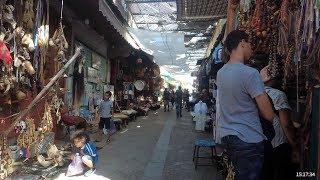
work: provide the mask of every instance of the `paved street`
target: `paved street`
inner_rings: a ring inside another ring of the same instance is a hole
[[[191,116],[186,112],[183,113],[183,118],[178,120],[175,117],[175,111],[165,113],[161,108],[158,113],[151,111],[148,117],[139,117],[136,122],[131,122],[127,128],[113,136],[111,143],[101,150],[99,154],[100,160],[97,169],[97,174],[113,180],[120,180],[161,179],[184,180],[188,179],[193,180],[205,180],[222,179],[216,173],[216,167],[199,167],[195,170],[192,160],[193,146],[195,138],[200,137],[210,137],[210,134],[199,134],[194,131],[194,124],[191,120]]]

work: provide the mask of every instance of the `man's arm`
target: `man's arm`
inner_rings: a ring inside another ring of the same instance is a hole
[[[286,109],[280,109],[279,112],[279,119],[281,127],[289,143],[294,147],[296,146],[296,143],[294,141],[294,136],[295,132],[294,131],[294,127],[290,117],[290,111]]]
[[[258,108],[262,117],[267,120],[271,122],[273,122],[273,120],[275,117],[276,116],[274,112],[271,104],[267,94],[265,93],[262,94],[255,97],[255,101],[257,102]]]

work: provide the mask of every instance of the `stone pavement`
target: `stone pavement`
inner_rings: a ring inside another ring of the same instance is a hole
[[[175,111],[167,112],[163,112],[163,108],[156,113],[151,111],[148,117],[144,117],[138,118],[135,122],[131,122],[128,127],[112,137],[112,142],[104,148],[99,151],[99,161],[96,174],[112,180],[163,180],[209,180],[222,179],[216,172],[216,167],[199,167],[195,171],[192,159],[194,140],[198,137],[212,137],[208,134],[196,133],[194,129],[194,125],[188,112],[183,112],[183,119],[175,119]]]

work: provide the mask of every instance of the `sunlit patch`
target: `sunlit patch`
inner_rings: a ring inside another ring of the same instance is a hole
[[[109,178],[105,177],[101,175],[95,174],[90,175],[89,177],[82,176],[66,177],[64,173],[60,174],[55,180],[83,180],[81,179],[86,180],[90,179],[99,180],[112,180]]]
[[[128,129],[126,129],[120,132],[122,134],[128,131]]]

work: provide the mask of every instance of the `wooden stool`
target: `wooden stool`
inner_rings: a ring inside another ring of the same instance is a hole
[[[193,161],[195,165],[195,169],[197,169],[197,166],[214,166],[214,155],[217,155],[216,148],[216,144],[214,140],[206,139],[199,139],[195,141],[195,143],[193,155]],[[211,150],[211,156],[199,156],[199,151],[200,147],[206,148],[210,148]],[[203,164],[198,164],[198,159],[201,159],[199,158],[204,159],[211,159],[211,162],[213,163]],[[218,168],[218,163],[217,166]]]

